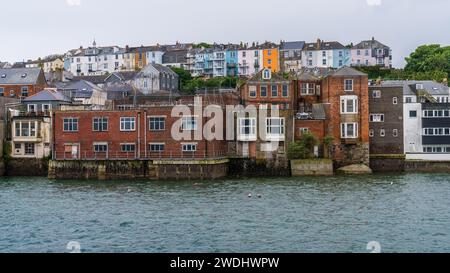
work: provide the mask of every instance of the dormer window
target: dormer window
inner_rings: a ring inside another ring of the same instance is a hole
[[[264,69],[262,75],[264,80],[270,80],[271,78],[271,71],[268,69]]]
[[[6,78],[7,75],[6,74],[2,74],[1,77],[2,78]]]
[[[20,76],[23,78],[27,77],[27,74],[25,73]]]

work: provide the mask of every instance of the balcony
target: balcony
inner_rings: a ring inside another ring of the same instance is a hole
[[[35,118],[45,117],[49,117],[51,116],[51,112],[49,111],[22,111],[18,112],[13,112],[12,117],[17,117],[30,118],[37,117]]]

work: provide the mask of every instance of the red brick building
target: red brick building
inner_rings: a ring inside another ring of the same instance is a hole
[[[44,73],[41,68],[9,68],[7,69],[0,69],[0,96],[11,97],[15,98],[26,97],[31,96],[43,90],[47,85]]]
[[[88,111],[56,111],[53,116],[54,136],[54,148],[53,155],[55,160],[80,159],[92,160],[97,159],[137,160],[152,159],[194,159],[217,158],[225,157],[227,152],[227,144],[225,140],[206,140],[202,134],[203,127],[211,119],[206,117],[200,117],[194,111],[192,106],[188,107],[192,110],[192,114],[180,117],[172,117],[172,106],[149,106],[134,110]],[[180,140],[174,139],[171,131],[177,121],[181,128],[180,133],[185,133],[190,137]],[[197,133],[200,138],[195,138]],[[224,138],[224,131],[221,138]]]

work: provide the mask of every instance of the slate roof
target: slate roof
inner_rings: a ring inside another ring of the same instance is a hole
[[[0,69],[0,85],[18,84],[29,85],[37,84],[40,76],[43,72],[41,68],[9,68],[7,69]]]
[[[32,96],[28,97],[23,100],[25,102],[47,101],[54,101],[67,102],[71,102],[71,100],[62,94],[62,93],[55,90],[49,89],[45,89]]]
[[[281,50],[302,50],[305,45],[305,42],[303,41],[294,41],[290,42],[283,42],[280,47]]]
[[[450,95],[449,87],[437,82],[433,81],[400,81],[391,80],[387,81],[383,81],[379,86],[386,87],[403,87],[403,95],[411,96],[415,96],[417,91],[417,84],[421,84],[424,90],[426,90],[429,94],[434,95],[446,95],[446,96]]]
[[[341,68],[330,73],[331,75],[336,76],[366,76],[368,75],[355,69],[347,66],[345,66]]]
[[[120,72],[114,72],[110,74],[110,75],[106,77],[104,81],[106,81],[111,77],[116,77],[122,81],[126,81],[133,80],[138,73],[139,72],[133,71],[122,71]]]
[[[109,75],[97,75],[93,76],[75,76],[73,77],[73,81],[78,81],[82,80],[90,82],[94,84],[102,84],[104,83],[106,79]]]
[[[341,49],[345,49],[346,47],[340,43],[336,41],[325,42],[323,41],[316,41],[318,42],[310,43],[305,43],[304,49],[303,50],[313,51],[314,50],[328,50]]]
[[[79,81],[74,81],[67,83],[62,83],[54,84],[57,86],[57,90],[62,92],[66,92],[69,91],[72,93],[72,97],[81,98],[89,98],[91,97],[94,90],[102,90],[99,88],[94,84],[88,81],[84,80],[77,80]]]
[[[289,80],[284,78],[280,74],[272,72],[271,77],[271,79],[263,79],[263,71],[266,69],[263,69],[260,71],[251,78],[250,78],[248,82],[289,82]]]
[[[373,38],[372,40],[366,40],[359,43],[353,47],[351,48],[354,49],[363,49],[372,48],[370,49],[379,48],[389,48],[389,47],[381,43]]]

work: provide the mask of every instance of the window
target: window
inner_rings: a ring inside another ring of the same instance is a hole
[[[79,119],[77,118],[64,118],[63,121],[63,131],[66,132],[74,132],[78,131],[78,123]]]
[[[353,91],[353,80],[351,79],[348,79],[344,80],[345,89],[343,90],[348,91]]]
[[[135,150],[135,144],[133,143],[129,144],[131,143],[127,143],[119,145],[121,146],[121,151],[124,152],[134,152]]]
[[[398,103],[398,98],[397,97],[393,97],[392,99],[393,105],[397,105]]]
[[[372,97],[375,98],[381,98],[381,91],[379,90],[374,90],[372,93]]]
[[[283,136],[284,134],[284,118],[267,118],[266,123],[267,127],[267,131],[266,131],[268,135]]]
[[[327,60],[325,59],[322,60],[322,65],[326,66],[327,64]]]
[[[384,122],[384,114],[370,114],[370,122]]]
[[[271,88],[271,97],[278,97],[278,86],[276,85],[272,85]]]
[[[260,86],[260,97],[267,97],[267,86]]]
[[[2,87],[0,87],[0,96],[4,96],[4,88]]]
[[[374,131],[375,130],[371,129],[369,131],[369,137],[373,138],[374,136]]]
[[[197,151],[197,144],[182,144],[182,151],[185,152],[193,152]]]
[[[249,86],[249,97],[254,98],[256,97],[256,86]]]
[[[380,129],[380,137],[385,137],[385,133],[386,135],[385,130],[385,129]]]
[[[272,50],[269,49],[268,52],[268,56],[271,56],[272,54]]]
[[[308,128],[299,128],[300,135],[302,135],[306,133],[309,133],[310,131],[310,129]]]
[[[43,112],[47,112],[51,110],[51,104],[42,104],[42,110]]]
[[[398,129],[393,129],[393,137],[398,137]]]
[[[33,143],[25,143],[25,155],[34,155],[35,153],[35,144]]]
[[[30,104],[26,106],[28,107],[27,108],[28,112],[36,112],[37,109],[36,104]]]
[[[94,152],[97,153],[106,153],[108,150],[108,144],[106,143],[95,143],[93,144]]]
[[[409,111],[409,117],[412,118],[417,118],[417,111],[413,110],[415,111]]]
[[[108,131],[108,118],[106,117],[94,117],[93,120],[93,131],[98,132],[104,132]]]
[[[309,83],[302,83],[301,88],[301,94],[304,95],[314,95],[315,93],[315,84]]]
[[[423,116],[427,118],[434,118],[449,117],[450,115],[450,111],[448,110],[424,110],[423,112]]]
[[[343,51],[339,51],[338,55],[339,57],[343,57]]]
[[[149,151],[152,152],[163,152],[165,149],[165,144],[163,143],[150,143],[149,146]]]
[[[342,96],[341,99],[341,114],[357,114],[358,112],[358,100],[357,96]]]
[[[343,65],[343,61],[341,60],[339,60],[339,65],[337,66],[342,67]]]
[[[23,86],[22,88],[21,86],[21,95],[22,97],[26,97],[28,96],[28,92],[29,90],[27,86]]]
[[[283,85],[282,88],[282,95],[283,97],[287,97],[289,96],[288,87],[289,89],[288,85]]]
[[[149,120],[149,125],[150,131],[161,131],[165,130],[165,117],[150,117]]]
[[[360,56],[361,54],[361,50],[358,49],[357,51],[357,55]]]
[[[326,57],[327,56],[326,51],[322,51],[322,57]]]
[[[182,130],[185,131],[193,131],[197,130],[197,120],[195,116],[189,116],[185,117],[182,117]]]
[[[359,137],[358,136],[358,124],[356,123],[342,123],[341,126],[341,137],[345,139],[350,139]]]
[[[369,50],[366,49],[365,51],[365,55],[368,56],[369,56]]]
[[[18,137],[35,137],[36,135],[36,123],[33,121],[22,121],[20,122],[16,122],[15,125],[15,136]]]
[[[450,134],[450,128],[424,128],[423,131],[423,135],[426,136],[449,136]]]
[[[263,76],[262,78],[267,80],[271,79],[271,70],[267,69],[264,69],[263,72]]]
[[[239,139],[242,140],[256,140],[256,118],[240,118],[239,120],[238,118],[239,126]]]
[[[135,117],[121,117],[120,120],[120,131],[135,131]]]

